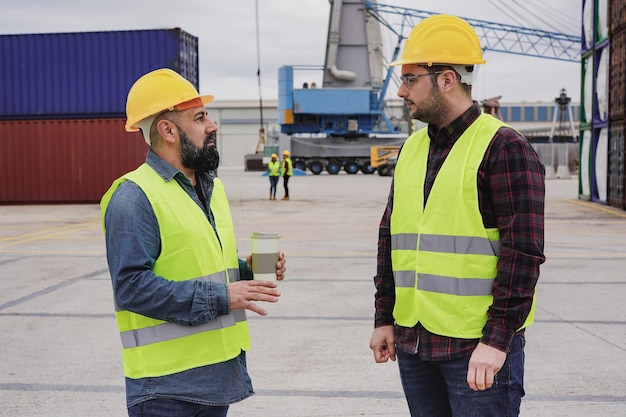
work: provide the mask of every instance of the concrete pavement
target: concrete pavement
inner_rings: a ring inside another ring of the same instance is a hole
[[[408,416],[395,363],[375,364],[368,346],[372,325],[377,226],[386,201],[390,178],[347,174],[292,177],[290,201],[268,201],[269,182],[266,177],[239,169],[219,170],[229,196],[241,255],[250,252],[248,237],[252,231],[274,231],[281,234],[288,267],[287,279],[279,285],[283,295],[277,304],[267,305],[268,317],[249,315],[253,347],[247,359],[257,395],[231,407],[230,417]],[[48,205],[44,206],[0,206],[0,405],[0,416],[23,417],[97,417],[125,415],[119,338],[114,320],[111,290],[97,205]],[[577,417],[626,415],[626,302],[626,212],[578,200],[576,179],[547,181],[546,238],[547,261],[542,268],[535,325],[527,331],[526,395],[521,416]],[[278,197],[283,197],[280,183]]]

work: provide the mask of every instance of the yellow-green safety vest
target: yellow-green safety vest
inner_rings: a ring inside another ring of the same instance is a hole
[[[269,176],[279,176],[280,174],[281,163],[277,160],[275,161],[271,161],[271,159],[268,163],[268,168]]]
[[[104,215],[112,195],[123,181],[129,180],[137,184],[146,195],[156,215],[161,235],[161,252],[154,265],[153,271],[156,275],[172,281],[197,280],[215,282],[227,284],[239,280],[239,269],[233,224],[228,202],[222,183],[216,177],[210,204],[214,216],[219,239],[204,213],[175,180],[166,181],[146,163],[138,168],[116,180],[103,197],[101,203],[102,223],[104,229]],[[202,366],[223,362],[237,357],[242,350],[250,350],[250,339],[245,310],[235,310],[210,322],[196,326],[185,326],[148,317],[116,308],[116,316],[123,347],[123,364],[125,376],[133,379],[167,375]]]
[[[479,208],[477,173],[486,151],[498,129],[507,125],[490,115],[482,114],[456,142],[437,175],[427,201],[424,206],[424,186],[430,142],[426,127],[411,135],[404,144],[395,169],[393,211],[391,217],[391,252],[396,298],[393,314],[397,324],[404,327],[413,327],[419,322],[432,333],[449,337],[473,339],[480,338],[487,319],[487,311],[493,301],[492,288],[497,272],[497,264],[500,251],[500,236],[497,228],[485,228]],[[533,299],[532,309],[522,328],[533,323],[535,303]]]
[[[284,158],[284,162],[286,162],[288,167],[286,173],[286,175],[291,176],[293,175],[293,164],[291,158],[287,157],[288,158]]]

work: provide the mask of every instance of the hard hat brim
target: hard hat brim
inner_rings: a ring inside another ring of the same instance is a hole
[[[201,101],[202,105],[206,105],[214,100],[214,95],[202,95],[198,97],[186,102],[179,104],[174,107],[177,111],[181,111],[196,107],[200,107],[200,103],[197,101]],[[128,132],[136,132],[141,130],[135,125],[130,126],[126,124],[125,129]],[[151,117],[155,115],[151,115],[147,117]]]
[[[214,96],[210,95],[203,95],[183,103],[174,106],[174,110],[181,111],[196,107],[200,107],[200,104],[205,105],[214,100]]]

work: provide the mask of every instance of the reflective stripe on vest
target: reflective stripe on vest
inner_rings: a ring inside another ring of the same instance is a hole
[[[151,344],[197,334],[208,331],[233,326],[238,322],[246,321],[246,316],[244,310],[236,310],[232,313],[224,316],[220,316],[211,322],[196,326],[183,326],[172,323],[165,322],[159,325],[129,331],[121,333],[122,346],[126,349],[149,345]]]
[[[245,310],[238,309],[227,315],[219,317],[211,322],[196,326],[191,327],[183,326],[173,323],[164,322],[153,326],[121,332],[122,345],[126,349],[174,339],[207,331],[233,326],[238,322],[246,321]],[[224,283],[228,282],[225,272],[220,272],[207,276],[196,279],[202,281]],[[230,282],[239,281],[239,269],[229,271]],[[126,310],[119,309],[116,305],[116,312],[121,313]]]
[[[471,254],[494,255],[499,256],[500,252],[500,241],[491,241],[485,238],[472,236],[451,236],[408,233],[399,233],[391,237],[392,249],[409,250],[413,250],[417,247],[418,237],[419,239],[419,250],[433,252],[445,252],[463,254]]]
[[[415,233],[402,233],[391,236],[391,250],[414,250],[418,245],[419,238],[419,251],[464,254],[474,254],[490,256],[499,256],[500,250],[500,242],[479,237],[461,236],[448,236],[425,234],[420,235]],[[415,271],[411,270],[394,271],[395,285],[399,287],[416,288],[420,290],[463,296],[480,295],[492,295],[492,282],[480,279],[465,278],[461,279],[445,276],[441,276],[430,274],[417,274],[417,284]]]
[[[396,294],[394,317],[398,326],[413,327],[418,321],[431,332],[446,336],[464,338],[480,338],[487,318],[486,312],[493,300],[492,294],[493,280],[497,273],[497,260],[501,249],[498,229],[485,229],[478,206],[477,172],[486,150],[498,129],[505,124],[489,115],[481,115],[455,143],[439,172],[429,195],[428,202],[424,204],[424,186],[430,141],[426,129],[417,132],[407,139],[397,162],[394,180],[394,198],[391,222],[391,254]],[[533,320],[529,317],[528,324]]]
[[[216,177],[209,206],[214,215],[217,234],[201,209],[173,178],[167,181],[146,164],[116,181],[102,199],[102,219],[113,193],[123,181],[130,180],[136,183],[148,198],[156,216],[161,237],[161,251],[153,267],[154,274],[172,281],[205,280],[227,284],[239,279],[239,264],[230,209],[221,181]],[[162,376],[197,367],[230,360],[251,347],[245,310],[235,310],[230,314],[199,326],[185,326],[148,317],[128,311],[117,311],[116,316],[123,346],[123,360],[125,377],[134,378]]]
[[[417,273],[417,285],[416,282],[416,275],[415,271],[406,270],[408,271],[394,271],[394,279],[396,287],[405,288],[416,288],[419,290],[451,295],[464,296],[488,296],[492,294],[493,281],[487,280],[480,278],[462,278],[462,279],[446,276]]]

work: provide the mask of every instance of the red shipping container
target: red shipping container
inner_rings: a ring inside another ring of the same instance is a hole
[[[609,76],[609,120],[621,120],[626,118],[626,27],[623,27],[623,30],[612,34],[610,38],[610,53]]]
[[[609,185],[608,190],[608,204],[618,208],[626,209],[626,198],[625,193],[626,189],[625,166],[626,149],[625,134],[624,128],[626,123],[623,120],[609,122],[609,162],[608,181]]]
[[[612,34],[613,33],[626,28],[626,3],[622,0],[610,0],[609,9],[610,17],[609,28]]]
[[[144,163],[148,147],[140,133],[129,133],[124,130],[125,118],[108,118],[104,119],[75,119],[0,121],[0,204],[47,203],[98,203],[114,179]]]

